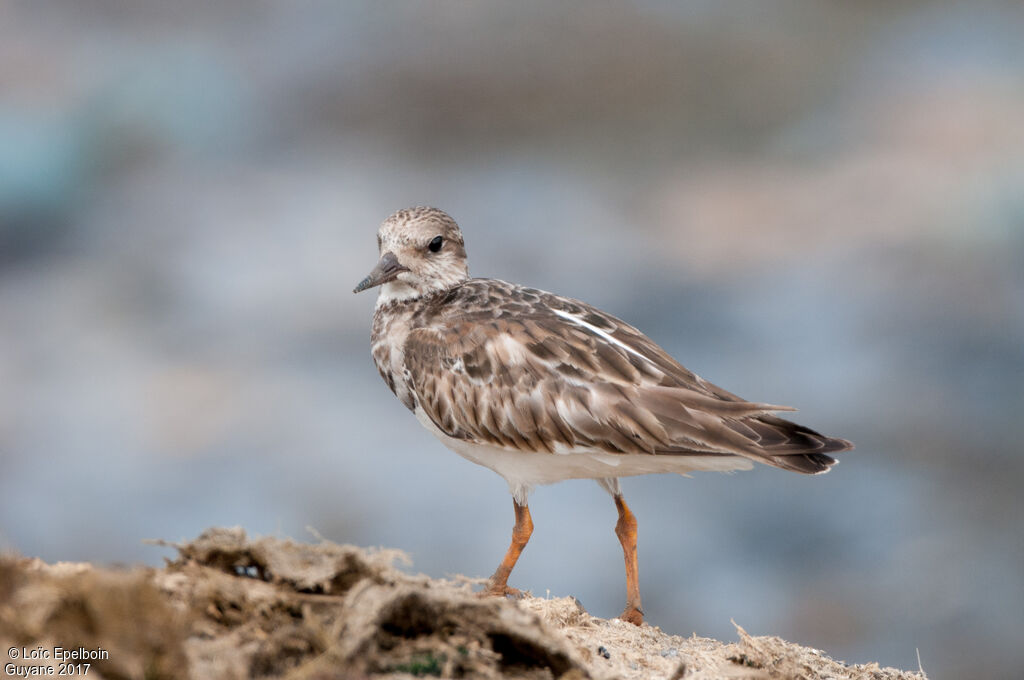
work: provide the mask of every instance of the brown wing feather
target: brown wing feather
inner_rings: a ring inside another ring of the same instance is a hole
[[[745,401],[689,372],[639,330],[582,302],[498,281],[473,279],[426,307],[404,346],[408,377],[424,411],[448,435],[514,449],[555,452],[589,448],[613,453],[681,455],[739,455],[782,468],[809,473],[823,472],[836,461],[826,454],[852,448],[849,442],[822,435],[769,413],[790,408]]]

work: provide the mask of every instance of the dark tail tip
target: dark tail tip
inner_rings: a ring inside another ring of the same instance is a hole
[[[804,474],[823,474],[839,462],[836,458],[820,453],[778,456],[771,459],[774,464],[779,468]]]
[[[853,443],[847,440],[839,438],[827,437],[824,441],[825,446],[821,451],[825,453],[833,453],[851,450],[855,448]]]

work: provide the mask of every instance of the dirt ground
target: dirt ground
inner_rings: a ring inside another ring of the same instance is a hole
[[[772,637],[753,637],[737,626],[738,642],[724,643],[707,638],[670,636],[659,629],[592,617],[572,598],[507,600],[476,597],[471,582],[442,581],[405,573],[393,565],[407,560],[400,551],[367,549],[330,543],[307,544],[275,538],[248,538],[243,529],[210,529],[193,541],[174,545],[179,556],[162,568],[111,569],[76,563],[47,564],[35,558],[0,557],[0,652],[7,676],[30,677],[63,671],[98,679],[197,679],[282,678],[292,680],[437,677],[482,678],[662,678],[702,680],[716,678],[871,679],[925,679],[924,673],[836,662],[821,652]]]

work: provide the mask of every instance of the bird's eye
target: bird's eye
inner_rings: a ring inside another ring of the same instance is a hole
[[[428,249],[432,252],[436,253],[440,250],[443,244],[443,240],[442,236],[437,236],[432,239],[428,245]]]

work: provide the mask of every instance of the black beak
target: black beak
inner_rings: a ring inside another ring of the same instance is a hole
[[[353,293],[358,293],[364,290],[375,287],[393,280],[402,272],[410,270],[399,263],[395,255],[391,252],[387,252],[382,255],[379,261],[372,271],[354,288]]]

